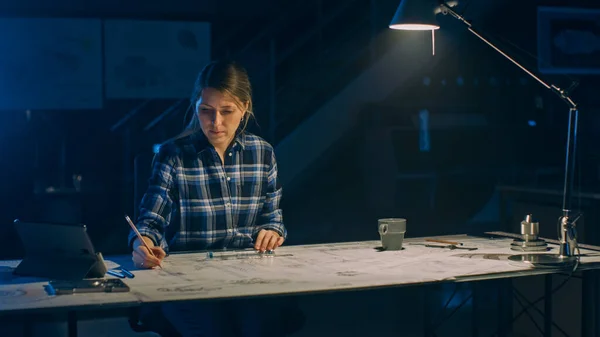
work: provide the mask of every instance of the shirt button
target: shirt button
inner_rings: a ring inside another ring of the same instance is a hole
[[[229,181],[232,179],[229,177],[227,177],[226,180]]]
[[[225,205],[226,207],[230,207],[232,205],[230,203],[226,203]]]
[[[232,155],[232,153],[230,151],[228,155],[231,157]]]

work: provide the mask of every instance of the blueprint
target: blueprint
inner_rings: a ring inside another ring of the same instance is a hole
[[[379,241],[372,241],[279,247],[274,254],[258,254],[252,251],[217,252],[211,257],[205,252],[169,255],[163,262],[163,269],[137,270],[132,267],[130,256],[106,257],[107,263],[110,267],[122,266],[132,271],[137,277],[123,280],[132,288],[128,293],[65,295],[49,297],[44,291],[45,282],[21,283],[17,280],[0,285],[0,311],[13,309],[107,304],[144,303],[180,300],[193,300],[285,294],[296,294],[348,290],[354,290],[393,286],[406,286],[437,282],[457,282],[464,278],[483,279],[539,274],[557,271],[541,270],[524,263],[510,261],[507,257],[520,253],[510,250],[511,239],[497,239],[463,236],[443,237],[459,242],[465,247],[478,249],[470,250],[426,247],[423,238],[407,239],[402,251],[380,251]],[[597,268],[600,261],[600,252],[583,250],[580,267]],[[549,253],[556,254],[558,248],[551,244]],[[11,269],[9,261],[5,261],[6,268]]]

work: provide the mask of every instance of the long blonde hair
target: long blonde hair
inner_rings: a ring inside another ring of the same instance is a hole
[[[185,120],[191,110],[193,113],[189,123],[185,126],[183,131],[173,139],[180,139],[196,133],[201,129],[196,107],[196,103],[200,98],[204,89],[209,87],[217,90],[232,97],[240,109],[245,111],[243,119],[240,125],[240,132],[243,132],[246,128],[250,117],[254,117],[253,109],[251,84],[246,70],[238,64],[232,61],[213,61],[206,65],[199,74],[195,82],[194,88],[190,100],[190,105],[186,111]]]

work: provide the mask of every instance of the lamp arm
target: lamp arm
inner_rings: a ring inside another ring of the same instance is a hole
[[[442,14],[448,14],[457,19],[467,26],[469,31],[481,40],[487,44],[530,76],[547,89],[552,91],[568,104],[570,108],[575,109],[577,108],[577,104],[571,99],[568,92],[555,85],[546,83],[532,72],[523,66],[484,37],[474,29],[471,23],[455,11],[446,3],[441,3],[440,7]]]
[[[566,148],[565,169],[563,192],[563,204],[562,215],[559,219],[559,235],[560,250],[558,255],[559,259],[569,260],[576,256],[577,244],[577,233],[575,227],[575,223],[578,219],[580,215],[571,216],[571,206],[575,166],[575,159],[577,140],[578,118],[578,112],[577,105],[570,97],[568,92],[577,86],[576,82],[566,91],[555,85],[548,84],[541,79],[486,39],[473,28],[471,23],[455,11],[447,4],[443,2],[440,5],[441,12],[446,15],[449,14],[463,23],[467,26],[469,31],[502,55],[537,81],[544,87],[558,95],[563,101],[569,105],[569,111],[568,132]]]

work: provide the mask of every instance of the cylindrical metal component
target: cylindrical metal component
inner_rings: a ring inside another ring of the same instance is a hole
[[[523,239],[526,241],[532,241],[537,239],[539,234],[539,222],[533,222],[531,213],[530,215],[529,213],[525,218],[525,220],[521,222],[521,224],[520,231],[522,236],[523,234]]]
[[[512,242],[511,246],[511,250],[526,252],[536,252],[547,251],[547,244],[544,240],[539,238],[539,222],[534,221],[532,214],[527,214],[524,219],[520,224],[520,232],[521,238],[517,238]]]

